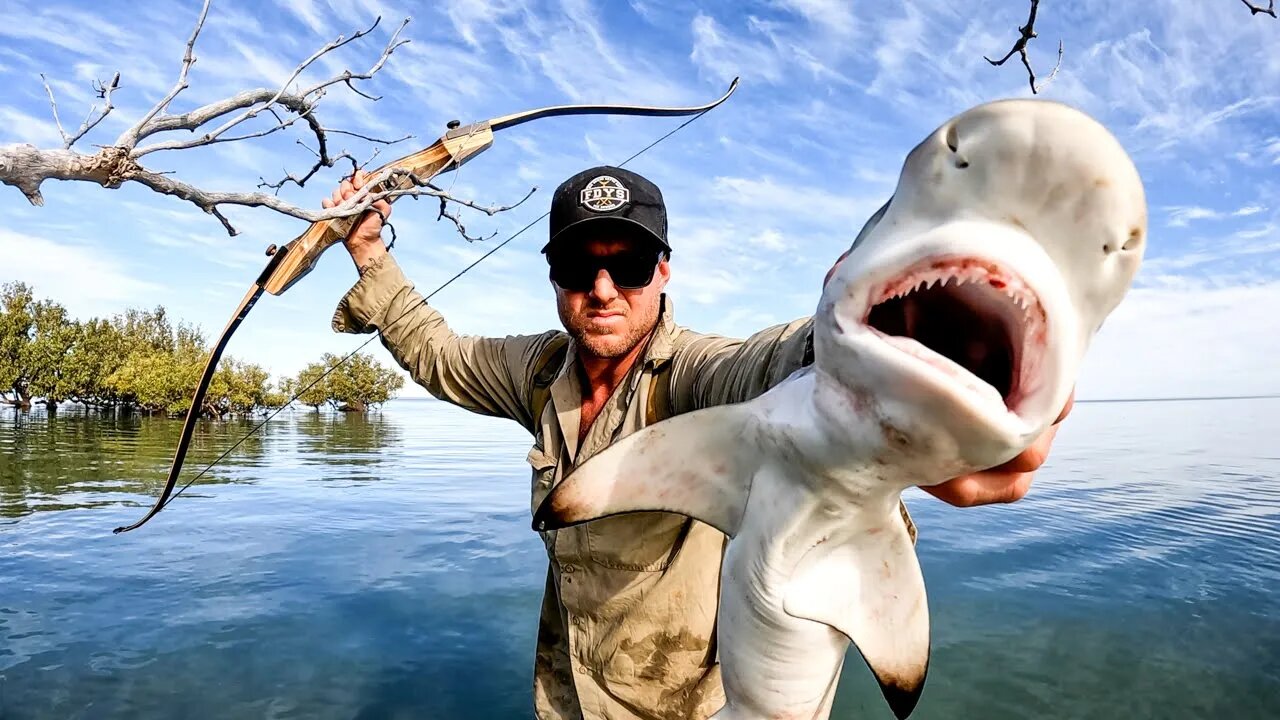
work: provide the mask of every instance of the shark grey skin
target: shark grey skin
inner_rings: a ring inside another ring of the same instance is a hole
[[[899,719],[912,714],[923,687],[929,660],[930,632],[924,580],[898,504],[902,491],[998,465],[1021,453],[1052,424],[1065,404],[1093,335],[1126,294],[1144,255],[1148,213],[1142,181],[1127,153],[1104,127],[1074,108],[1044,100],[1003,100],[977,106],[947,121],[908,154],[891,200],[870,219],[823,290],[814,316],[815,362],[752,401],[683,414],[636,432],[582,465],[557,485],[534,515],[535,529],[552,529],[624,512],[661,510],[687,515],[722,530],[730,539],[724,560],[717,633],[727,703],[714,718],[827,718],[850,641],[857,647]]]

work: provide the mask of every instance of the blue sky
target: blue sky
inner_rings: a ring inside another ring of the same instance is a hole
[[[468,122],[544,105],[568,103],[700,104],[720,95],[734,75],[743,78],[736,96],[627,166],[657,181],[667,197],[674,253],[671,289],[680,323],[702,331],[738,336],[812,312],[823,273],[892,190],[905,152],[948,117],[984,100],[1030,95],[1020,64],[991,68],[981,56],[1004,54],[1026,18],[1026,4],[933,0],[887,3],[784,0],[733,2],[466,0],[423,2],[310,0],[216,1],[197,45],[190,86],[171,107],[178,112],[247,88],[277,85],[300,60],[333,38],[384,19],[373,35],[325,58],[320,73],[367,69],[404,16],[409,40],[364,91],[384,97],[375,104],[337,86],[319,106],[325,126],[413,140],[382,150],[381,161],[430,144],[453,118]],[[1151,215],[1150,247],[1135,289],[1100,333],[1079,383],[1081,399],[1280,392],[1280,90],[1280,21],[1250,14],[1238,0],[1159,0],[1145,3],[1043,2],[1031,61],[1046,75],[1063,40],[1064,65],[1040,96],[1075,104],[1108,125],[1129,149],[1145,179]],[[216,220],[184,202],[137,187],[109,190],[81,183],[49,182],[43,208],[33,207],[14,189],[0,186],[0,281],[23,280],[83,317],[160,304],[214,336],[265,262],[262,248],[297,236],[307,225],[264,209],[226,211],[242,234],[230,238]],[[115,111],[78,148],[111,141],[172,86],[200,2],[86,2],[9,0],[0,11],[0,143],[59,144],[39,72],[47,75],[66,125],[77,126],[93,101],[91,81],[122,72]],[[396,203],[397,256],[419,288],[427,292],[545,210],[555,184],[586,166],[620,162],[684,120],[577,116],[539,121],[498,133],[495,146],[444,180],[454,192],[487,205],[509,203],[538,188],[525,205],[496,217],[463,211],[469,230],[495,239],[470,245],[436,217],[431,201]],[[284,375],[327,352],[347,353],[366,338],[333,334],[328,325],[334,307],[356,277],[347,255],[336,247],[313,273],[283,296],[263,296],[226,352]],[[539,249],[547,231],[544,220],[441,293],[434,302],[459,333],[498,335],[537,332],[558,324]],[[244,190],[308,166],[295,132],[189,152],[151,154],[149,164],[207,189]],[[286,199],[316,206],[339,176],[332,169]],[[367,158],[371,146],[351,137],[334,143]],[[390,364],[377,341],[367,348]]]

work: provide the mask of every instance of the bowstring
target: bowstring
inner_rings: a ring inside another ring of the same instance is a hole
[[[330,367],[321,375],[296,393],[206,466],[166,500],[161,506],[161,510],[172,502],[197,480],[204,475],[299,397],[317,384],[339,367],[357,354],[376,338],[380,337],[380,333],[374,333],[367,340]],[[387,324],[392,325],[426,303],[435,295],[480,263],[548,216],[551,210],[548,210],[447,280]],[[621,162],[615,167],[622,167],[654,147],[699,118],[713,108],[709,108],[696,114]]]

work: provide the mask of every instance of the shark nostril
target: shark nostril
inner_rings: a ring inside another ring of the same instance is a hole
[[[958,149],[958,132],[954,124],[948,127],[945,137],[945,140],[948,147],[952,152],[956,152]]]

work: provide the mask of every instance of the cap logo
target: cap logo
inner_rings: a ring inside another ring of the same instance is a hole
[[[616,179],[610,176],[598,176],[587,183],[580,193],[580,204],[590,210],[596,212],[608,212],[618,209],[630,201],[630,191]]]

